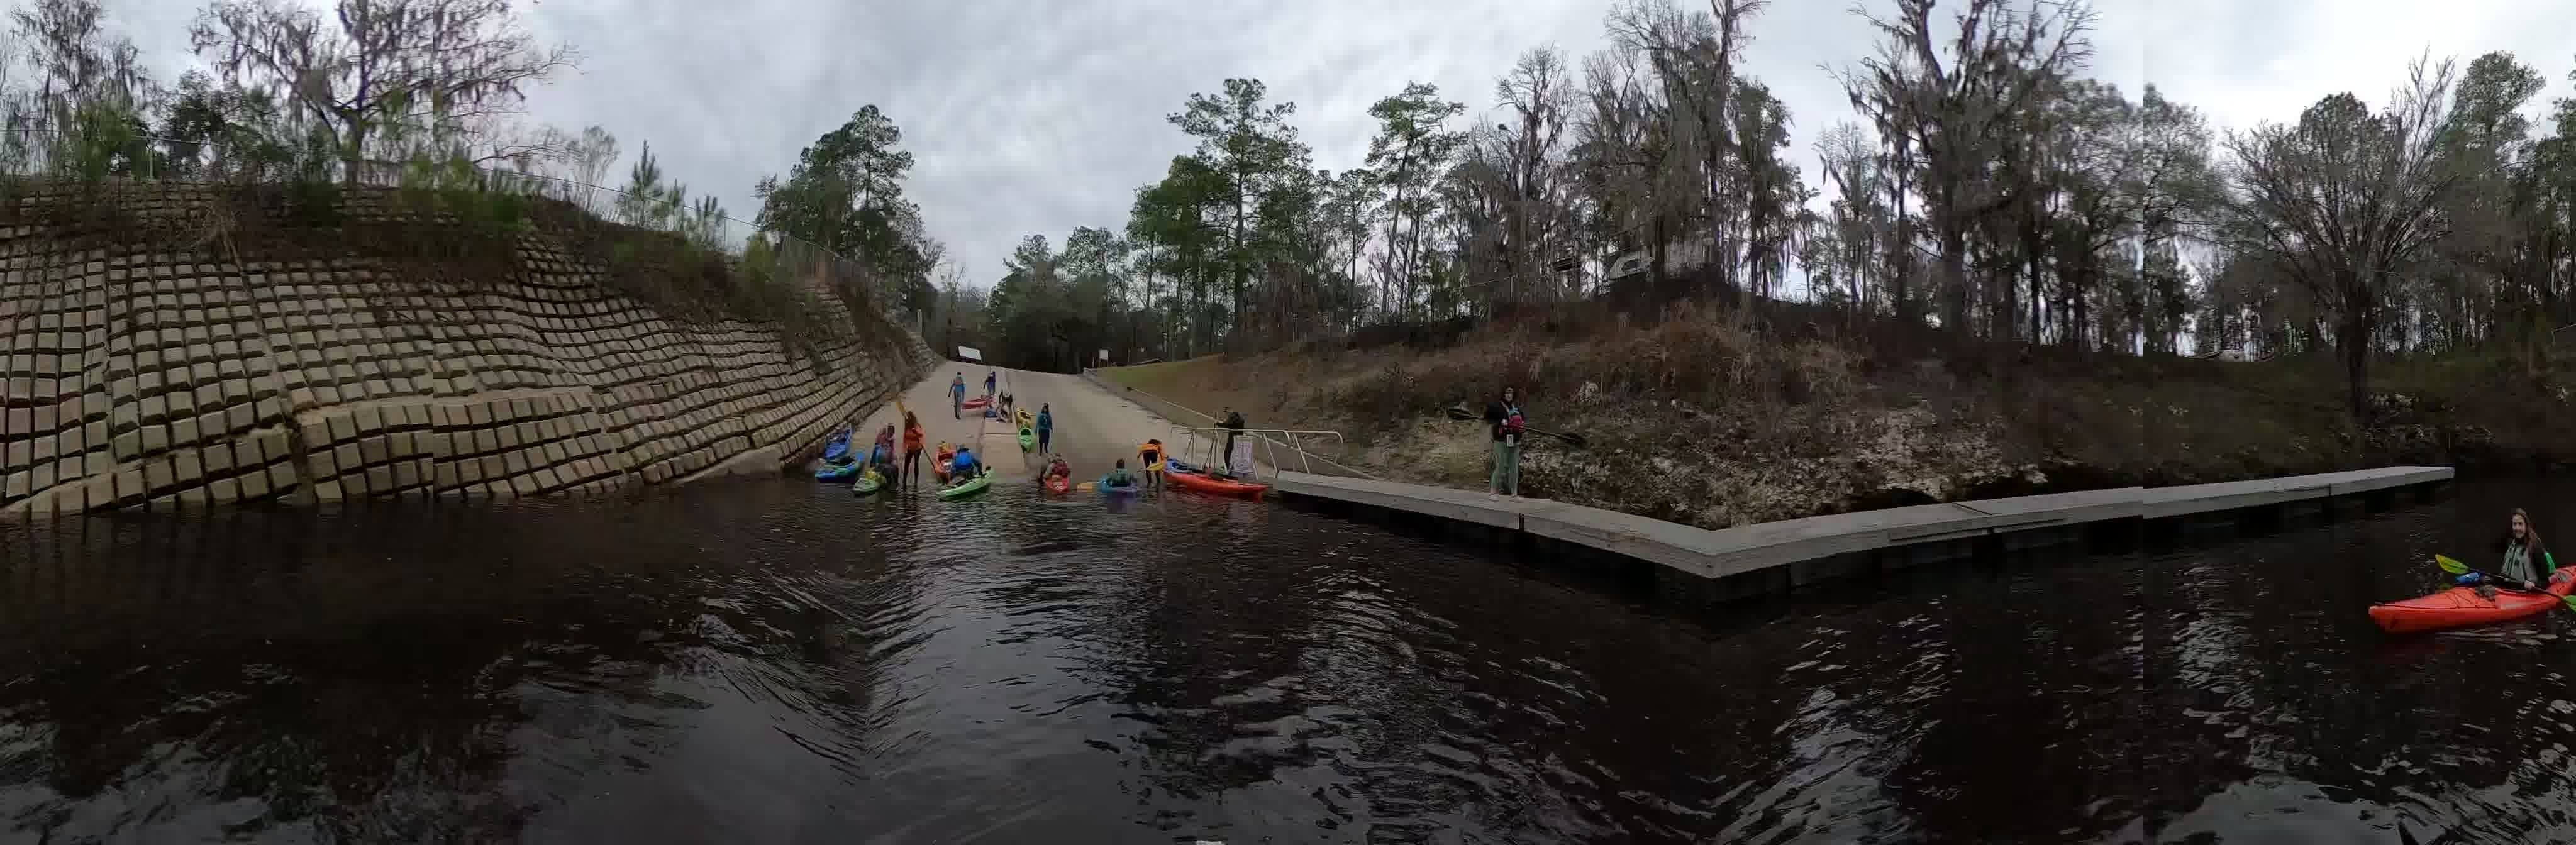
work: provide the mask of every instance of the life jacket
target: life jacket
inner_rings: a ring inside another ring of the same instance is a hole
[[[916,452],[922,449],[925,436],[924,432],[919,426],[913,426],[906,429],[903,434],[903,448],[908,452]]]
[[[1149,443],[1139,445],[1139,454],[1145,469],[1150,470],[1161,470],[1164,466],[1163,448],[1159,445]]]

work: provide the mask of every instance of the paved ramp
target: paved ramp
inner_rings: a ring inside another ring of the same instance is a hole
[[[976,409],[954,415],[947,391],[951,380],[962,374],[968,385],[970,398],[981,395],[986,374],[998,374],[1002,391],[1012,394],[1017,405],[1034,413],[1043,406],[1050,409],[1054,424],[1051,450],[1066,457],[1077,480],[1095,479],[1109,470],[1114,460],[1126,459],[1134,469],[1137,445],[1149,438],[1166,438],[1171,423],[1076,376],[950,363],[933,370],[927,378],[903,392],[902,399],[922,421],[929,450],[942,440],[972,445],[998,473],[1000,482],[1030,482],[1044,469],[1044,459],[1034,453],[1021,453],[1014,426],[1006,419],[984,419]],[[861,425],[859,438],[863,445],[885,424],[899,423],[899,415],[891,404],[872,413]]]

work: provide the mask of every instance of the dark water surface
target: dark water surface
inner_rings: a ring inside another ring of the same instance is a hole
[[[2576,838],[2576,649],[2567,618],[2398,641],[2378,634],[2362,607],[2430,588],[2436,549],[2480,560],[2505,507],[2520,505],[2576,536],[2576,510],[2549,504],[2566,486],[2476,482],[2443,503],[2184,550],[1982,563],[1768,606],[1692,614],[1464,550],[1291,510],[1180,497],[1118,509],[1000,489],[983,502],[854,501],[840,490],[765,480],[687,490],[653,501],[112,519],[0,528],[0,818],[7,842],[1247,842],[2398,841],[2398,823],[2420,840],[2536,842]]]

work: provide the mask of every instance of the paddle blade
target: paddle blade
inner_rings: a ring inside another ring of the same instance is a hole
[[[2457,560],[2444,555],[2437,554],[2434,556],[2437,564],[2443,571],[2455,575],[2462,575],[2467,574],[2471,571],[2469,567]]]
[[[2572,611],[2576,611],[2576,595],[2564,595],[2559,597],[2563,604]]]
[[[1458,421],[1476,421],[1482,418],[1463,407],[1454,406],[1447,409],[1446,413],[1450,419]]]
[[[1079,491],[1088,492],[1097,489],[1097,482],[1082,482],[1076,485],[1075,489]]]

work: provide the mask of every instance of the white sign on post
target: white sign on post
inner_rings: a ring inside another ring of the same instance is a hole
[[[1109,361],[1110,356],[1108,350],[1104,349],[1097,350],[1097,359],[1103,362]]]
[[[981,362],[980,350],[973,347],[963,346],[958,346],[957,351],[959,360],[977,362]]]

